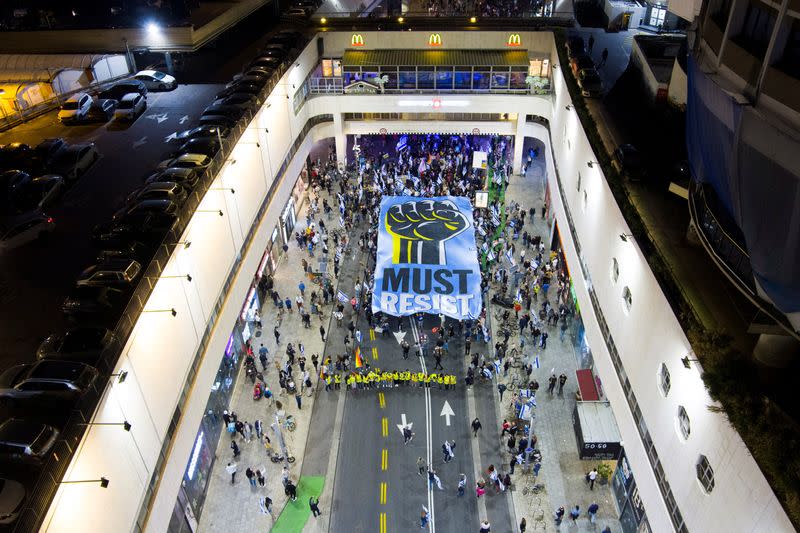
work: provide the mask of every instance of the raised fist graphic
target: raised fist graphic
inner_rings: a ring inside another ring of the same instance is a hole
[[[451,201],[421,200],[394,205],[388,209],[386,219],[386,228],[393,238],[393,260],[394,264],[411,263],[445,265],[446,261],[444,241],[452,238],[464,231],[468,225],[467,219]]]

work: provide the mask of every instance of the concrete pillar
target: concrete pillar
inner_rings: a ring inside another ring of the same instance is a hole
[[[516,123],[516,130],[514,140],[514,146],[513,165],[512,172],[517,175],[521,173],[524,139],[523,129],[525,124],[525,114],[519,114]]]
[[[344,118],[342,113],[334,113],[333,116],[334,133],[335,137],[335,145],[337,161],[346,165],[347,161],[347,147],[346,136],[344,132]]]
[[[174,76],[174,66],[171,52],[165,52],[165,61],[167,73]]]
[[[777,368],[787,368],[795,362],[800,355],[800,343],[792,337],[787,335],[783,335],[761,334],[753,351],[753,356],[757,363],[768,367]]]

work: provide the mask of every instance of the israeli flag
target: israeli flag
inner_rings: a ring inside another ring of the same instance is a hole
[[[532,366],[537,369],[541,368],[540,366],[540,362],[538,354],[534,359],[532,363]]]

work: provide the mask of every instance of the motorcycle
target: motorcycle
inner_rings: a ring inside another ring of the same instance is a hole
[[[273,452],[269,453],[270,460],[274,463],[279,463],[285,461],[289,463],[294,463],[296,459],[294,456],[289,455],[285,456],[281,453]]]
[[[499,305],[506,308],[511,309],[514,307],[514,301],[512,298],[495,294],[490,301],[494,304]]]

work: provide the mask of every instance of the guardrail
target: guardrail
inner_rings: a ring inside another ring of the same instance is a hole
[[[14,528],[14,533],[26,533],[39,530],[60,483],[85,431],[85,424],[91,421],[97,406],[110,382],[109,378],[122,352],[105,354],[95,365],[101,376],[74,408],[48,460],[44,465]],[[222,141],[220,150],[203,173],[194,190],[180,209],[176,223],[165,235],[132,294],[114,329],[121,346],[125,345],[154,287],[194,213],[226,160],[227,156],[255,117],[257,110],[248,110]],[[166,457],[189,387],[193,380],[226,294],[244,255],[238,254],[216,304],[212,311],[184,388],[161,450],[135,527],[137,531],[143,527]],[[332,115],[322,115],[309,120],[296,138],[275,177],[256,216],[256,220],[245,239],[243,247],[248,248],[253,240],[255,229],[263,217],[292,158],[310,129],[320,123],[333,120]],[[261,102],[265,101],[296,57],[287,60],[277,69],[259,95]]]

